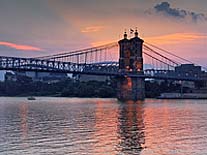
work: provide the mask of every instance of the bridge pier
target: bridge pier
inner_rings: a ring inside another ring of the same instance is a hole
[[[121,101],[127,101],[131,100],[133,101],[144,100],[145,98],[145,84],[144,79],[140,78],[123,77],[121,79],[120,77],[117,83],[117,99]]]
[[[135,37],[130,39],[127,39],[127,35],[125,31],[124,38],[125,39],[120,40],[119,43],[120,52],[119,65],[119,72],[123,73],[125,76],[118,78],[117,85],[117,96],[118,100],[124,101],[131,100],[136,101],[140,100],[144,100],[145,96],[145,82],[144,78],[138,78],[127,76],[130,73],[144,75],[143,68],[143,54],[142,50],[143,44],[144,41],[138,37],[138,33],[136,29],[135,33]]]

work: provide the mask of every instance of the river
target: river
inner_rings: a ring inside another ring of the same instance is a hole
[[[92,155],[179,155],[207,155],[207,100],[165,100],[147,99],[142,103],[133,104],[131,103],[120,103],[115,99],[95,99],[38,97],[33,101],[26,100],[27,98],[15,98],[0,97],[0,155],[64,155],[68,154],[75,155],[87,154]]]

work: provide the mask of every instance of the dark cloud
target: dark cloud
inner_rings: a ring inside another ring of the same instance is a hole
[[[154,5],[154,10],[158,13],[163,13],[165,15],[173,17],[180,19],[186,19],[188,18],[195,22],[200,21],[207,21],[207,17],[202,13],[198,13],[191,11],[186,10],[178,8],[173,8],[169,5],[171,4],[167,2],[163,2],[159,4],[158,3],[155,7]]]

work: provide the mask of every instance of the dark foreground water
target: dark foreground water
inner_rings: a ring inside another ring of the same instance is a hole
[[[38,98],[34,101],[29,101],[25,98],[0,98],[0,155],[62,155],[68,154],[75,155],[85,154],[94,155],[145,155],[207,155],[207,100],[147,100],[143,103],[133,104],[120,104],[114,99],[106,99],[52,98]]]

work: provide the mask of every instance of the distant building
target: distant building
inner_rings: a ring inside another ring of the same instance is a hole
[[[202,78],[207,79],[207,72],[203,71],[203,74],[201,76]],[[203,82],[203,88],[204,86],[207,90],[207,80]],[[206,90],[206,92],[207,92],[207,91]]]
[[[179,66],[175,67],[175,73],[180,74],[178,75],[183,76],[198,77],[202,77],[200,76],[204,73],[203,72],[201,68],[201,66],[196,66],[193,64],[182,64]]]
[[[201,66],[196,66],[193,64],[182,64],[179,66],[175,67],[175,74],[176,74],[183,77],[203,77],[206,73],[203,71],[202,70]],[[184,83],[183,81],[183,86],[186,87],[191,88],[195,88],[196,86],[195,87],[195,82],[189,82],[185,81]]]
[[[23,72],[16,72],[12,73],[10,72],[6,74],[5,75],[5,80],[8,79],[12,79],[10,78],[15,79],[16,77],[16,80],[18,76],[24,76],[29,77],[34,81],[40,81],[50,83],[55,83],[59,81],[67,78],[68,77],[66,73],[57,73],[41,72],[33,72],[25,71]]]
[[[207,78],[207,73],[203,71],[202,70],[201,66],[196,66],[193,64],[182,64],[180,65],[176,67],[175,66],[175,70],[172,70],[164,72],[158,72],[154,74],[158,75],[162,75],[164,74],[169,76],[173,76],[188,77],[202,77],[206,76]],[[189,81],[183,81],[182,84],[183,87],[193,88],[192,89],[196,87],[196,86],[195,82]],[[180,83],[180,81],[175,82],[178,83]]]

